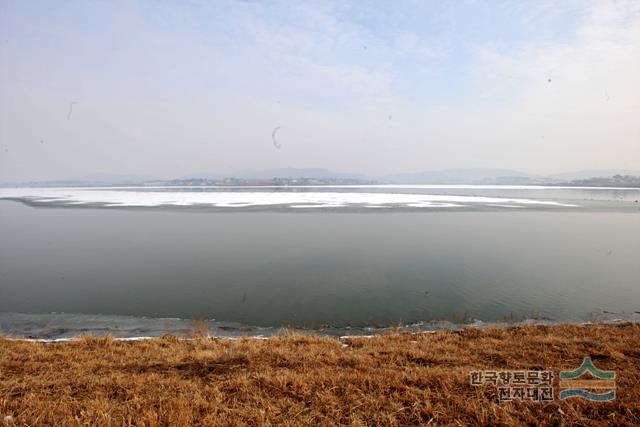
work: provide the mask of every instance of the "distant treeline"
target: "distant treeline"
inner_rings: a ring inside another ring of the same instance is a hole
[[[599,177],[577,180],[573,180],[566,183],[555,183],[551,185],[586,186],[599,187],[627,187],[640,188],[640,176],[622,175],[615,175],[610,177]]]

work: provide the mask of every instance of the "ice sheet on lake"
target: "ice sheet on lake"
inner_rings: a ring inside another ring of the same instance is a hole
[[[277,206],[295,208],[386,207],[435,208],[461,208],[467,206],[493,205],[497,207],[551,206],[556,207],[575,207],[576,205],[547,200],[515,198],[433,194],[418,194],[386,192],[349,192],[307,191],[303,192],[287,191],[220,191],[194,192],[166,187],[162,191],[152,190],[138,191],[131,189],[97,188],[0,188],[0,199],[16,199],[43,204],[74,205],[95,205],[109,207],[197,206],[228,208],[237,208]]]

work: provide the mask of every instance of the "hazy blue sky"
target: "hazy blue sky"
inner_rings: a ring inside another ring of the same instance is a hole
[[[591,168],[640,169],[640,1],[315,1],[56,1],[0,0],[0,180],[53,179],[102,172],[176,177],[198,172],[221,172],[278,167],[323,167],[338,170],[376,174],[459,167],[501,167],[542,173]],[[271,142],[271,132],[279,125],[279,150]]]

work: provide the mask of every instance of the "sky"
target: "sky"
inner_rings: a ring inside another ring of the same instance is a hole
[[[229,1],[225,0],[141,1],[50,1],[0,0],[0,181],[63,179],[99,173],[182,177],[198,173],[231,174],[238,171],[290,167],[315,167],[378,176],[388,174],[452,168],[505,168],[545,174],[585,169],[640,169],[640,1],[569,0],[558,1],[412,1]],[[271,140],[276,127],[277,146]]]

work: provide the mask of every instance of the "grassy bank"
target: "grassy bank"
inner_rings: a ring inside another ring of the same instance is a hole
[[[201,339],[186,341],[171,337],[142,341],[115,341],[108,338],[85,338],[65,343],[40,343],[0,339],[0,415],[13,425],[146,425],[337,425],[519,425],[535,423],[545,425],[640,425],[640,324],[589,326],[561,325],[443,331],[431,334],[392,334],[366,338],[339,339],[293,335],[264,340],[247,339],[231,340]],[[472,387],[468,379],[472,370],[552,370],[557,377],[558,371],[578,368],[584,356],[591,356],[598,368],[616,371],[616,401],[594,403],[580,399],[556,400],[550,403],[523,401],[498,403],[496,386]]]

